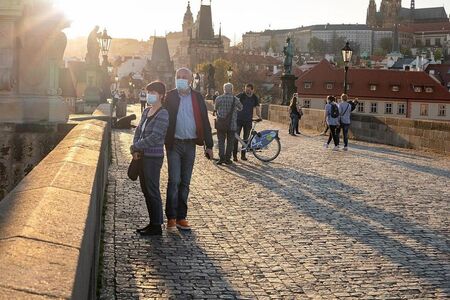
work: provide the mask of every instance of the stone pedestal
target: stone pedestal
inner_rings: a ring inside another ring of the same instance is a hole
[[[294,75],[290,74],[284,74],[281,76],[282,86],[281,97],[282,101],[281,104],[284,105],[288,105],[293,95],[293,94],[297,92],[297,88],[295,84],[295,81],[299,78]]]
[[[33,123],[40,122],[63,123],[68,122],[69,112],[68,106],[61,97],[55,96],[28,96],[14,95],[8,96],[4,95],[0,95],[0,122],[15,123]]]
[[[66,35],[61,31],[69,25],[63,15],[54,9],[51,2],[47,0],[21,1],[16,0],[0,0],[0,122],[26,123],[45,122],[66,122],[68,118],[68,107],[59,96],[61,92],[59,84],[59,71],[63,64],[63,55],[67,42]]]

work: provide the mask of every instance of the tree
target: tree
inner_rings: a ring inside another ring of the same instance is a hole
[[[336,56],[334,57],[338,57],[342,56],[342,52],[341,51],[342,49],[345,45],[347,41],[346,37],[338,36],[335,33],[334,35],[330,45],[330,53],[332,53]],[[352,45],[351,48],[353,49]]]
[[[393,43],[391,38],[387,37],[380,39],[380,48],[385,52],[383,53],[388,53],[392,51]]]
[[[309,43],[308,44],[308,48],[311,53],[322,55],[325,55],[327,51],[327,42],[316,37],[312,37]]]
[[[436,51],[434,53],[434,57],[436,62],[439,61],[441,61],[442,57],[443,59],[443,54],[441,49],[436,49]]]
[[[410,57],[414,56],[412,54],[412,52],[410,48],[402,47],[400,51],[405,57]]]

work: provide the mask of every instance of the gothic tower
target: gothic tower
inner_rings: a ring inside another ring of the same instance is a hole
[[[189,39],[192,35],[192,30],[194,22],[193,17],[193,15],[191,11],[190,2],[188,2],[188,4],[186,12],[184,16],[182,28],[183,30],[183,36],[185,37],[189,37]]]
[[[399,19],[399,15],[401,7],[401,0],[382,0],[380,10],[383,19],[382,26],[384,28],[393,28],[396,23],[397,23]]]
[[[375,0],[370,0],[370,2],[367,13],[366,24],[367,25],[370,27],[376,27],[377,25],[377,21],[376,16],[377,12],[377,8]]]

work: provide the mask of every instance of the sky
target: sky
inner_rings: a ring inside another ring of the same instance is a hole
[[[367,7],[370,0],[275,0],[211,0],[214,25],[214,29],[217,35],[219,28],[219,24],[222,23],[222,33],[231,39],[232,43],[240,41],[243,33],[250,31],[261,31],[267,29],[286,29],[309,25],[329,23],[333,24],[352,23],[365,24]],[[170,31],[181,31],[182,20],[187,7],[187,0],[53,0],[57,7],[61,8],[72,22],[71,27],[65,30],[69,38],[73,38],[88,35],[95,25],[108,29],[109,35],[116,38],[133,38],[146,40],[153,35],[163,36]],[[450,12],[450,0],[416,0],[416,8],[444,6],[448,15]],[[191,9],[195,19],[200,6],[201,0],[191,0]],[[410,0],[402,0],[402,7],[410,7]],[[210,0],[203,0],[203,4],[209,4]],[[381,0],[376,0],[378,8]]]

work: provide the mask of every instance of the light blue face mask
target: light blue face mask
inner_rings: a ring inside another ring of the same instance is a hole
[[[158,97],[156,95],[152,94],[147,94],[147,103],[150,105],[157,103],[158,99]]]
[[[176,79],[176,87],[178,91],[185,91],[189,89],[189,81],[185,79]]]

